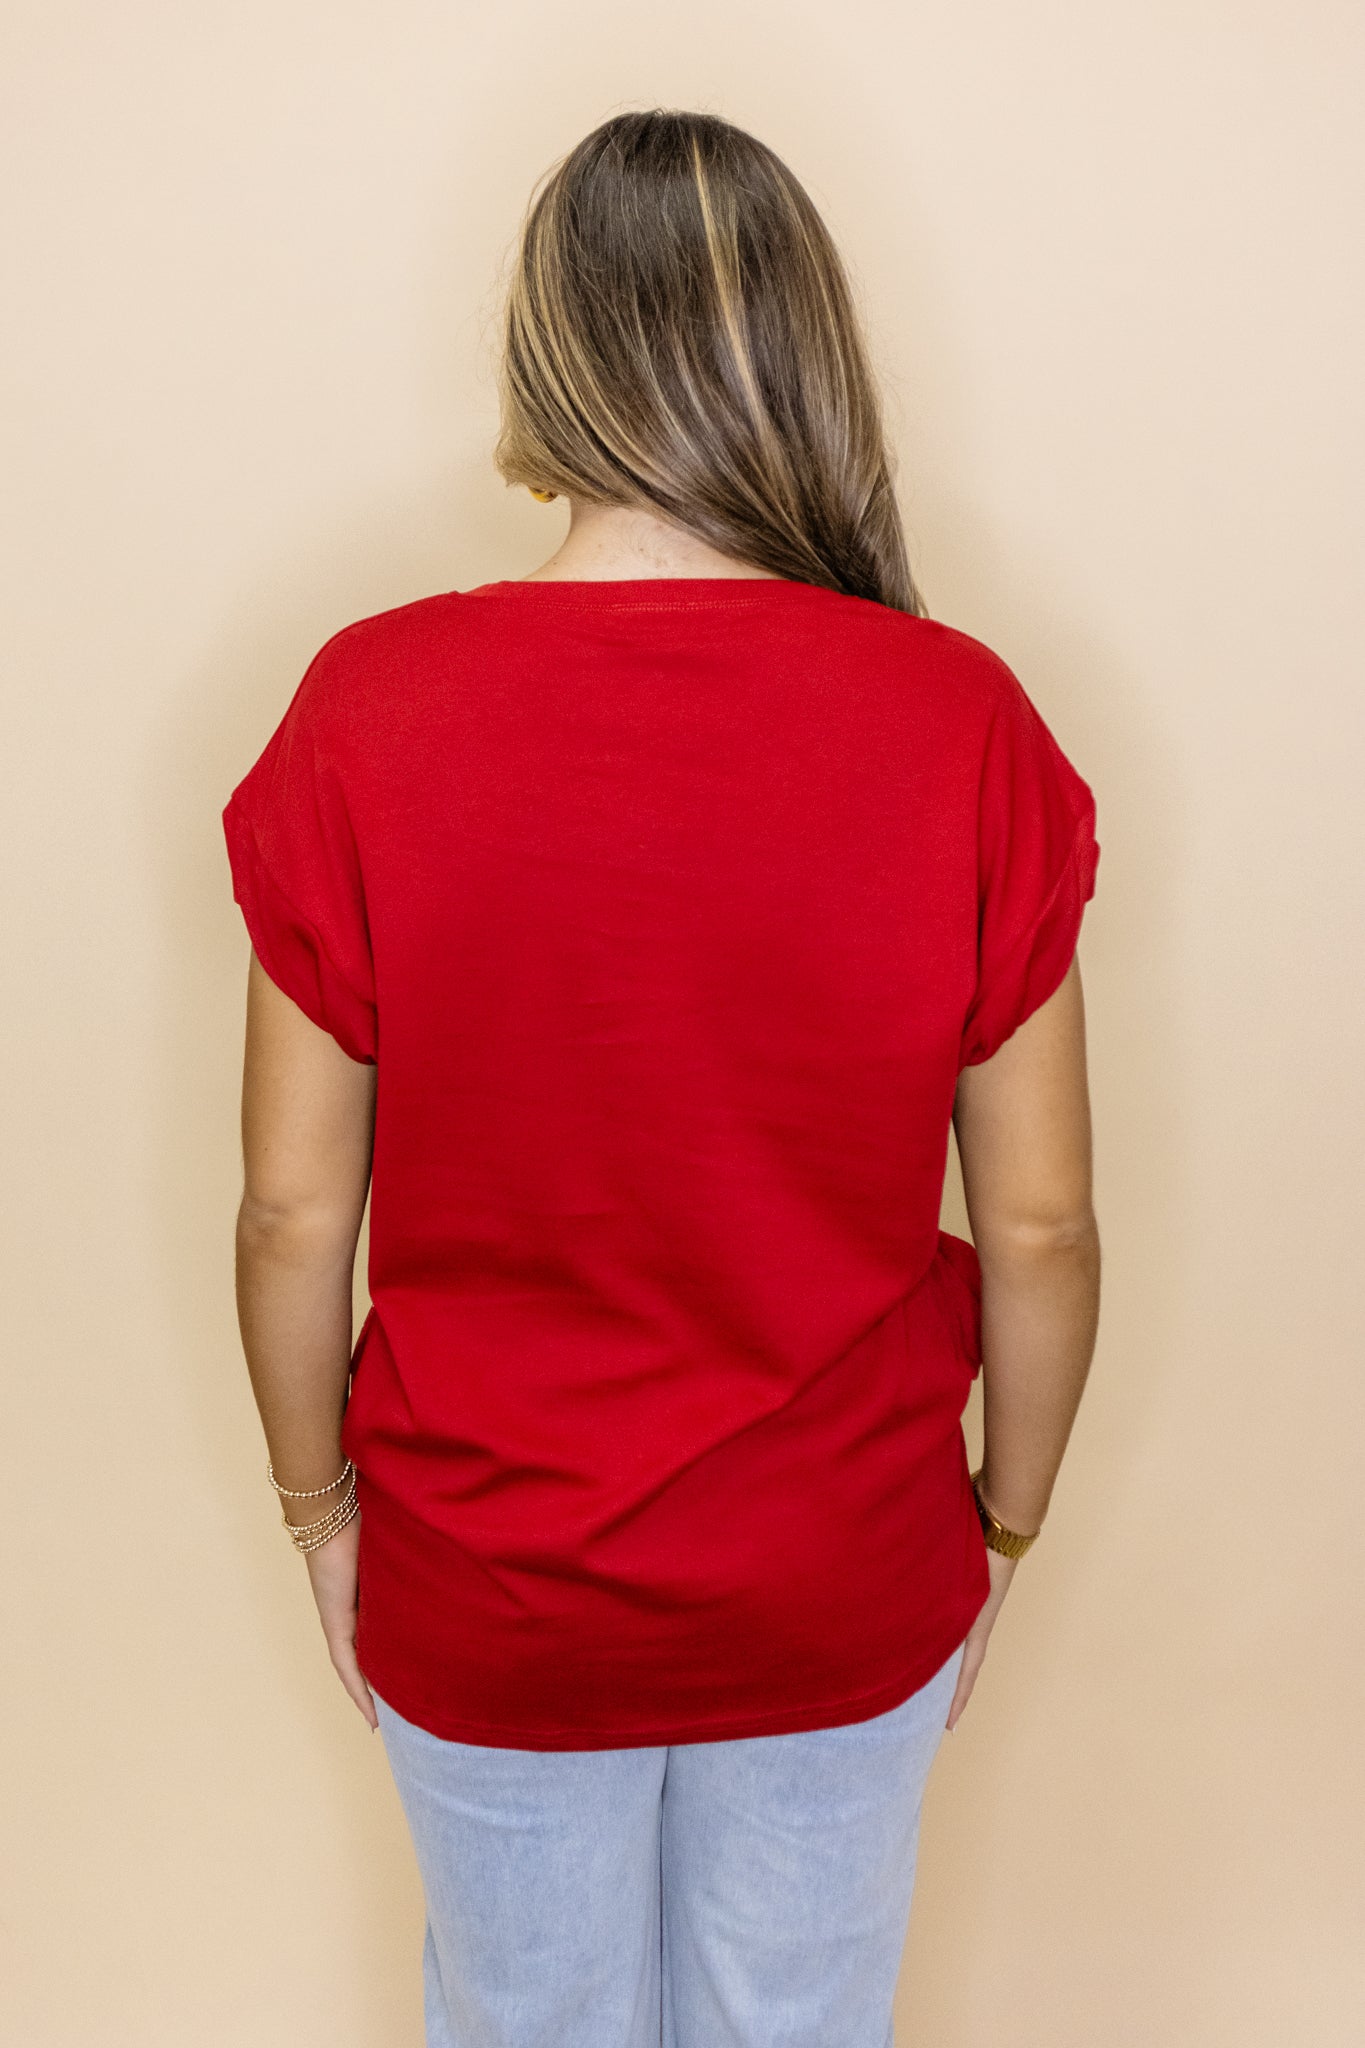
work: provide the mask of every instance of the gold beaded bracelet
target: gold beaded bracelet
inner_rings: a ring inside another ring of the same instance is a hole
[[[317,1522],[298,1526],[285,1522],[295,1549],[305,1553],[320,1547],[343,1529],[358,1511],[359,1505],[353,1482],[342,1502]]]
[[[315,1522],[295,1526],[284,1517],[284,1524],[296,1549],[304,1553],[318,1548],[346,1526],[359,1509],[353,1480],[344,1499]]]
[[[298,1498],[315,1497],[332,1490],[345,1481],[348,1475],[353,1469],[353,1461],[348,1457],[337,1479],[317,1489],[299,1490],[285,1488],[273,1477],[273,1460],[268,1460],[267,1471],[270,1482],[279,1495]]]
[[[349,1523],[359,1509],[353,1461],[348,1458],[342,1472],[337,1479],[318,1489],[287,1489],[274,1478],[272,1461],[268,1461],[268,1477],[278,1495],[294,1498],[312,1498],[330,1492],[349,1478],[346,1494],[316,1521],[295,1526],[289,1520],[286,1512],[282,1507],[282,1520],[296,1549],[305,1553],[320,1547]]]

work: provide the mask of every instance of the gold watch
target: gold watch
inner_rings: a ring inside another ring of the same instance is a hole
[[[987,1547],[1005,1556],[1013,1558],[1023,1557],[1040,1532],[1024,1535],[1009,1529],[999,1521],[989,1509],[982,1498],[978,1483],[982,1467],[970,1474],[973,1494]]]

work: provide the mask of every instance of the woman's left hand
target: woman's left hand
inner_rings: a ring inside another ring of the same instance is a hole
[[[986,1553],[990,1578],[990,1592],[967,1637],[954,1695],[945,1726],[947,1731],[953,1731],[971,1695],[985,1657],[990,1634],[1020,1559],[1007,1557],[988,1547]]]
[[[358,1567],[361,1514],[356,1512],[342,1530],[314,1550],[305,1553],[312,1588],[333,1666],[346,1690],[373,1732],[379,1723],[370,1689],[357,1661],[355,1647],[358,1611]]]

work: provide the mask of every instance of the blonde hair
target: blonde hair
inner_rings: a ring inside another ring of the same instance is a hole
[[[877,392],[843,263],[812,201],[786,165],[765,144],[712,114],[659,109],[621,114],[600,125],[546,173],[527,210],[506,297],[496,466],[508,482],[656,512],[735,558],[780,576],[853,594],[920,616],[927,615],[909,568]]]

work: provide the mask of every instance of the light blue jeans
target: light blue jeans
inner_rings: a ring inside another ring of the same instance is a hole
[[[963,1646],[901,1706],[861,1722],[814,1731],[668,1746],[544,1752],[450,1742],[412,1724],[376,1695],[380,1731],[415,1848],[426,1900],[423,1972],[427,2048],[893,2048],[892,2004],[908,1928],[923,1789],[946,1724]]]

